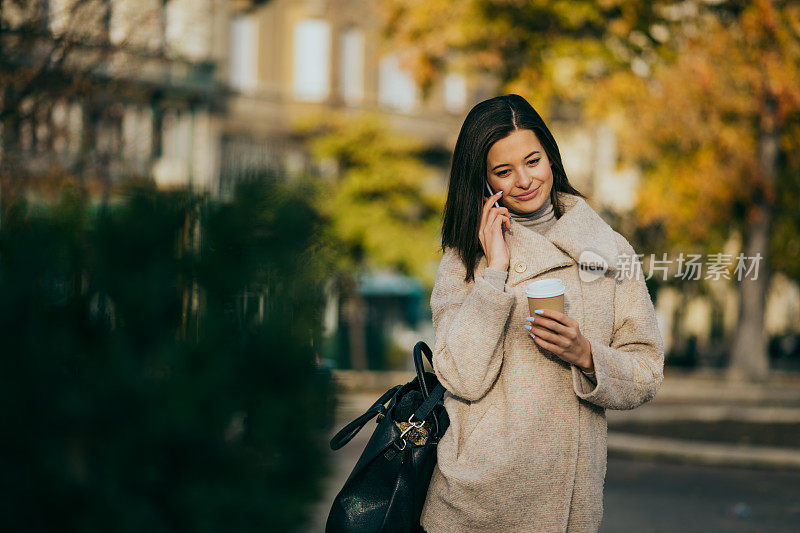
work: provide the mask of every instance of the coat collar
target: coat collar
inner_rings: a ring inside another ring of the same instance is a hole
[[[587,268],[605,262],[605,275],[615,272],[618,254],[614,231],[591,207],[582,197],[558,191],[558,196],[566,211],[544,235],[527,228],[512,218],[512,229],[507,235],[510,257],[508,284],[514,285],[535,277],[551,269],[578,264],[581,269],[581,278],[586,273],[590,280],[599,277]]]

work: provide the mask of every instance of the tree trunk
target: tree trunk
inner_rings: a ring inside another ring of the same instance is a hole
[[[363,298],[358,291],[355,283],[347,283],[347,295],[344,300],[343,309],[348,325],[348,334],[350,350],[350,357],[351,367],[355,370],[367,370],[366,341],[366,307]]]
[[[752,258],[761,255],[758,276],[754,280],[752,275],[744,276],[740,283],[739,315],[736,333],[734,339],[728,371],[728,378],[734,380],[764,380],[769,373],[768,339],[765,327],[765,311],[766,297],[770,279],[770,261],[769,254],[770,232],[774,209],[773,187],[776,179],[777,163],[779,152],[779,134],[775,114],[776,106],[774,101],[768,99],[761,121],[759,145],[759,164],[762,182],[761,192],[748,217],[748,226],[745,234],[744,251],[746,258]]]
[[[3,89],[2,114],[2,135],[0,139],[2,154],[0,154],[0,226],[4,215],[9,193],[13,194],[13,186],[19,186],[21,180],[19,178],[24,171],[20,166],[20,116],[18,110],[10,107],[17,97],[10,86]],[[17,184],[11,183],[16,179]]]

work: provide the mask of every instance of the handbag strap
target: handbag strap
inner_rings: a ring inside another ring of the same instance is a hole
[[[426,358],[432,363],[432,353],[426,342],[420,341],[415,346],[413,351],[414,361],[417,373],[417,378],[423,395],[424,401],[412,415],[412,419],[419,421],[427,419],[436,405],[440,403],[443,397],[445,390],[444,386],[439,383],[429,393],[424,377],[424,367],[422,362],[421,353],[425,354]],[[386,409],[385,405],[403,385],[397,385],[384,393],[366,412],[345,426],[331,438],[330,444],[331,450],[337,450],[349,442],[363,427],[368,421],[380,414],[386,415]]]
[[[385,414],[386,410],[384,403],[389,400],[402,385],[397,385],[385,393],[363,414],[348,424],[335,434],[330,443],[331,450],[337,450],[349,442],[363,427],[369,420],[380,414]],[[414,420],[426,420],[435,407],[441,400],[446,390],[441,384],[437,384],[429,395],[412,416]]]
[[[420,388],[424,399],[427,399],[430,393],[426,382],[424,378],[424,364],[422,358],[421,352],[424,352],[426,357],[432,365],[432,352],[428,345],[423,340],[416,343],[413,349],[413,360]]]
[[[385,403],[394,396],[394,394],[404,385],[398,385],[386,391],[364,414],[363,414],[345,426],[338,432],[333,437],[330,442],[330,446],[332,450],[337,450],[349,442],[362,428],[369,420],[380,414],[385,414],[386,410]]]
[[[418,420],[425,420],[430,414],[434,408],[441,400],[446,389],[440,382],[433,389],[430,394],[420,406],[413,414],[413,419]]]

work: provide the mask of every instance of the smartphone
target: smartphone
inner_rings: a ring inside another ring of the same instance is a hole
[[[489,198],[490,197],[494,194],[487,180],[485,183],[486,183],[486,187]],[[503,223],[502,227],[503,231],[511,231],[511,229],[506,227],[505,223]],[[500,206],[497,200],[494,202],[494,206],[499,208]]]
[[[485,182],[488,193],[488,194],[487,198],[492,196],[494,193],[491,188],[487,180],[486,182]],[[498,202],[499,201],[495,201],[494,206],[499,208],[500,206]]]

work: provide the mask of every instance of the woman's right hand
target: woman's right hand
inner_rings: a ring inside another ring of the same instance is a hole
[[[510,214],[506,207],[493,207],[494,202],[501,197],[502,190],[487,199],[484,204],[479,229],[479,239],[487,260],[487,267],[503,271],[508,270],[510,259],[508,248],[503,235],[503,224],[511,229]]]

